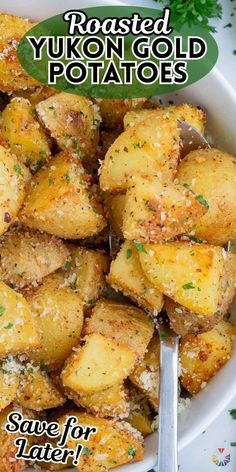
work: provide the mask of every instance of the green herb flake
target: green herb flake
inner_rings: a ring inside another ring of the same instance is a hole
[[[70,173],[69,172],[65,172],[67,173],[61,178],[68,183],[70,183],[71,179]]]
[[[148,253],[147,252],[144,246],[140,243],[136,241],[133,241],[133,243],[137,250],[144,253]]]
[[[68,270],[71,268],[71,262],[70,261],[66,261],[63,267],[63,269]]]
[[[235,447],[236,447],[236,442],[232,442],[231,441],[230,446]]]
[[[127,249],[126,254],[126,259],[128,259],[132,257],[132,255],[133,251],[131,249]]]
[[[40,369],[45,372],[49,372],[49,370],[50,370],[48,365],[44,363],[41,363],[40,365]]]
[[[4,306],[0,305],[0,316],[1,316],[5,313],[6,309]]]
[[[82,454],[87,455],[92,455],[92,452],[89,448],[85,447],[84,446],[82,453]]]
[[[9,330],[10,329],[13,327],[13,323],[11,322],[10,322],[5,326],[4,327],[4,328]]]
[[[190,250],[190,255],[192,256],[196,256],[194,255],[196,254],[194,250],[192,250],[191,252]]]
[[[135,448],[131,447],[132,448],[129,448],[128,452],[128,456],[133,457],[135,456],[136,452],[135,453]]]
[[[193,289],[196,287],[191,283],[193,282],[188,282],[190,283],[187,283],[182,286],[183,288],[183,289],[187,290],[188,289]]]
[[[233,50],[233,55],[235,55],[236,57],[236,50]]]
[[[202,240],[197,238],[198,237],[192,236],[190,236],[190,240],[196,243],[202,243],[203,241]]]
[[[163,332],[160,332],[160,339],[163,340],[168,338],[168,337],[167,333]]]
[[[236,420],[236,409],[232,409],[230,410],[229,411],[230,416],[231,414],[232,419]]]
[[[209,205],[207,201],[206,201],[202,195],[197,195],[196,198],[199,202],[201,204],[207,208],[208,209],[209,209]]]
[[[22,170],[20,166],[16,164],[15,166],[14,164],[14,169],[16,173],[22,176],[23,176]]]

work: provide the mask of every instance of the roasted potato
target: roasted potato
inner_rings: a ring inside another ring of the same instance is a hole
[[[173,113],[178,120],[187,122],[187,123],[195,128],[200,134],[204,135],[205,127],[206,115],[203,110],[197,107],[185,103],[175,106],[171,106],[163,108],[156,108],[155,113],[160,116],[165,113]],[[127,112],[124,118],[124,128],[126,129],[133,126],[137,123],[144,120],[146,118],[153,112],[153,110],[147,109],[142,109],[140,110],[134,110]]]
[[[38,104],[40,102],[44,100],[57,93],[58,93],[56,90],[46,86],[42,85],[37,87],[33,88],[22,89],[11,92],[10,96],[13,98],[17,97],[21,97],[27,99],[34,106]]]
[[[61,241],[55,237],[26,228],[16,226],[2,236],[0,240],[0,278],[5,282],[15,287],[21,288],[25,286],[33,284],[64,265],[69,255],[66,245]]]
[[[144,312],[137,308],[129,305],[125,305],[111,300],[107,300],[99,300],[93,309],[91,315],[91,317],[86,320],[85,334],[90,335],[93,333],[99,333],[111,339],[120,346],[127,346],[132,350],[133,350],[137,357],[142,358],[144,355],[148,344],[153,334],[154,329],[154,325],[152,321]]]
[[[21,98],[14,98],[11,101],[2,112],[0,123],[0,138],[2,146],[9,147],[12,154],[16,156],[19,160],[21,162],[29,167],[34,172],[46,162],[51,156],[51,152],[49,140],[44,130],[39,123],[36,118],[34,109],[28,100]]]
[[[180,380],[183,387],[191,394],[196,394],[207,385],[206,384],[229,359],[232,353],[232,340],[235,335],[235,331],[233,326],[230,322],[222,321],[214,327],[215,328],[205,333],[199,334],[190,334],[183,337],[180,343],[180,352],[181,374]]]
[[[180,183],[189,185],[194,193],[208,202],[209,208],[208,212],[197,221],[195,231],[196,237],[211,244],[218,245],[224,245],[228,240],[236,238],[236,158],[229,154],[216,149],[201,149],[190,153],[182,160],[178,168],[177,177]]]
[[[26,186],[31,175],[27,168],[23,164],[19,164],[18,160],[13,156],[12,156],[8,150],[1,146],[0,147],[0,185],[1,189],[0,194],[0,235],[4,233],[10,225],[15,219],[24,199]]]
[[[117,384],[104,390],[99,391],[91,394],[84,394],[76,393],[71,391],[67,392],[68,397],[71,398],[78,407],[82,407],[94,414],[100,417],[118,417],[120,414],[122,417],[128,416],[129,412],[130,405],[129,404],[127,392],[122,384]]]
[[[77,469],[81,472],[97,472],[106,471],[123,464],[126,464],[142,460],[143,456],[143,439],[139,432],[133,428],[127,423],[123,421],[116,421],[97,417],[87,413],[81,412],[77,410],[73,410],[58,419],[59,423],[62,428],[68,416],[75,416],[78,420],[78,424],[85,428],[86,426],[91,427],[91,425],[97,428],[97,432],[90,435],[88,441],[80,440],[76,441],[70,438],[66,446],[71,449],[75,449],[78,443],[84,446]]]
[[[5,425],[7,421],[8,416],[11,412],[16,410],[16,406],[10,405],[6,408],[0,412],[0,441],[1,445],[0,450],[0,472],[23,472],[26,467],[26,461],[23,459],[16,459],[15,455],[18,451],[18,449],[14,442],[17,437],[19,437],[19,433],[8,433],[5,429]]]
[[[41,411],[47,409],[54,408],[63,404],[66,400],[64,396],[58,391],[49,377],[46,372],[41,371],[38,369],[32,369],[32,372],[27,372],[21,376],[16,395],[16,400],[18,404],[25,408],[29,408],[35,411]]]
[[[192,311],[205,315],[211,315],[217,311],[221,293],[221,281],[224,269],[224,254],[221,247],[199,244],[184,241],[161,244],[148,244],[144,246],[139,246],[139,255],[143,271],[152,284],[156,287],[163,293],[185,307]]]
[[[17,372],[13,372],[9,370],[5,370],[5,364],[3,360],[0,364],[0,411],[1,411],[9,405],[15,400],[19,384],[19,373]]]
[[[91,394],[105,389],[123,381],[129,374],[132,370],[136,360],[136,356],[133,350],[126,345],[119,346],[112,340],[100,334],[94,333],[87,337],[85,345],[80,348],[77,352],[72,353],[67,360],[61,376],[64,386],[78,393]]]
[[[29,76],[20,64],[17,55],[17,48],[20,41],[26,32],[33,27],[37,23],[31,23],[27,20],[10,14],[2,13],[0,15],[0,29],[1,33],[0,44],[0,90],[4,92],[11,92],[18,89],[24,89],[40,85],[36,80]]]
[[[86,160],[90,159],[92,155],[96,154],[99,142],[99,127],[101,119],[98,106],[85,97],[61,92],[46,99],[36,105],[36,110],[39,117],[44,126],[55,140],[60,150],[71,148],[78,158]]]
[[[159,380],[160,358],[160,349],[159,336],[155,333],[147,349],[144,359],[137,363],[135,368],[129,377],[131,381],[148,399],[156,411],[158,409],[159,395]]]
[[[173,179],[178,161],[180,148],[179,141],[179,132],[177,122],[174,115],[168,114],[161,116],[153,114],[148,118],[122,133],[110,148],[101,167],[100,180],[100,186],[103,191],[118,192],[125,190],[130,184],[131,179],[138,176],[144,178],[157,174],[163,181],[169,181]]]
[[[4,283],[0,281],[0,357],[3,357],[9,354],[17,354],[24,353],[38,347],[40,343],[39,335],[36,329],[34,321],[32,318],[29,305],[23,296],[10,288]]]
[[[138,109],[142,107],[146,100],[145,98],[139,98],[137,99],[96,99],[96,101],[99,105],[103,124],[106,128],[111,129],[115,129],[119,128],[122,129],[123,125],[123,120],[124,116],[129,110],[133,110]]]
[[[99,233],[106,225],[101,206],[97,201],[93,193],[93,189],[90,183],[90,179],[85,173],[81,163],[73,152],[66,151],[59,154],[50,161],[49,165],[38,172],[31,181],[28,190],[24,205],[19,215],[19,219],[26,225],[55,235],[64,238],[73,239],[84,238]]]
[[[148,401],[146,396],[144,395],[134,387],[129,386],[130,402],[130,412],[127,420],[131,425],[133,427],[139,431],[144,437],[147,436],[153,432],[153,427],[154,415],[151,410],[150,405]]]
[[[127,191],[123,216],[123,232],[125,239],[146,242],[162,242],[181,234],[186,233],[190,233],[193,229],[195,224],[207,211],[208,206],[207,202],[203,201],[204,204],[188,189],[183,186],[177,185],[170,183],[161,183],[159,177],[153,177],[148,179],[136,179],[129,187]]]
[[[30,359],[39,363],[46,364],[51,369],[55,369],[61,366],[71,352],[72,348],[79,343],[83,322],[83,306],[78,294],[67,288],[59,288],[55,282],[54,275],[44,278],[42,285],[33,290],[25,292],[26,297],[31,310],[31,314],[40,337],[40,346],[34,351],[30,353]]]
[[[112,229],[118,238],[123,239],[124,239],[123,234],[123,215],[125,204],[126,199],[126,195],[124,194],[119,194],[115,195],[106,195],[105,200],[105,204],[106,214],[110,223]]]
[[[107,277],[108,282],[115,290],[119,290],[136,302],[141,307],[150,312],[156,316],[161,311],[164,302],[162,293],[158,289],[153,286],[143,272],[140,262],[138,251],[132,242],[126,241],[122,246],[115,260],[113,260],[110,267],[110,271]]]

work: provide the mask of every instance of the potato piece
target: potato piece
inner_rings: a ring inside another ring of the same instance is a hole
[[[12,230],[5,234],[0,241],[0,253],[1,263],[0,267],[1,273],[1,279],[7,283],[21,288],[27,285],[33,284],[52,272],[58,269],[66,262],[69,253],[63,242],[56,238],[47,234],[38,232],[27,228],[15,227]]]
[[[228,240],[236,238],[236,158],[231,155],[216,149],[201,149],[190,153],[182,160],[178,168],[177,178],[181,184],[188,184],[195,193],[204,197],[207,201],[209,205],[209,209],[206,215],[202,216],[196,225],[195,234],[200,239],[205,240],[209,243],[217,245],[224,245]]]
[[[74,275],[75,273],[74,288],[79,295],[82,301],[86,304],[92,305],[97,299],[105,286],[105,275],[108,270],[108,258],[102,251],[96,251],[82,247],[78,247],[72,245],[68,246],[71,255],[70,270]]]
[[[126,199],[126,195],[124,194],[118,194],[116,195],[107,195],[105,199],[105,207],[107,216],[113,230],[118,238],[123,239],[124,239],[123,234],[123,215],[125,204]]]
[[[148,347],[145,355],[143,360],[137,364],[134,370],[129,377],[131,381],[148,399],[156,411],[158,409],[159,397],[159,380],[160,358],[160,348],[159,335],[155,333]]]
[[[184,306],[190,310],[205,315],[211,315],[217,311],[221,292],[221,280],[224,268],[224,260],[222,248],[201,244],[193,244],[189,242],[182,241],[163,244],[151,244],[140,247],[139,255],[142,268],[147,277],[153,285],[157,287],[160,291],[178,303]]]
[[[95,105],[86,97],[61,92],[44,100],[36,105],[36,110],[40,119],[44,125],[49,131],[52,137],[55,139],[60,150],[72,148],[79,158],[90,158],[92,154],[96,154],[99,141],[99,127],[101,119],[99,112],[99,107]]]
[[[62,152],[52,159],[49,165],[41,170],[35,175],[30,184],[24,205],[19,216],[20,220],[28,226],[50,233],[63,238],[73,239],[84,238],[99,233],[106,225],[101,206],[94,197],[93,193],[93,189],[89,182],[89,178],[85,173],[81,163],[73,152]]]
[[[230,305],[232,302],[235,294],[236,284],[236,255],[223,252],[224,256],[224,269],[221,284],[219,300],[217,311],[208,316],[192,312],[170,299],[166,299],[165,306],[170,322],[172,329],[178,334],[182,336],[191,333],[208,331],[221,321],[226,314]]]
[[[133,110],[138,109],[142,107],[146,100],[145,98],[139,98],[137,99],[96,99],[96,101],[99,105],[103,124],[106,128],[111,129],[123,128],[123,120],[124,116],[129,110]]]
[[[81,472],[97,472],[106,471],[123,464],[132,463],[143,459],[143,439],[139,432],[123,421],[117,421],[96,417],[90,414],[73,410],[58,419],[61,429],[69,416],[77,416],[78,424],[85,428],[92,425],[97,428],[96,434],[91,434],[88,441],[80,440],[76,441],[70,438],[67,445],[68,448],[75,449],[78,443],[84,446],[77,469]]]
[[[196,222],[207,212],[208,204],[204,201],[198,201],[198,196],[194,195],[191,191],[182,186],[169,183],[161,183],[159,177],[154,177],[147,179],[136,179],[127,191],[123,216],[123,232],[125,239],[146,242],[158,242],[165,241],[178,235],[191,232]]]
[[[213,330],[200,334],[192,334],[184,336],[181,340],[180,345],[180,351],[181,373],[180,381],[184,388],[187,389],[190,394],[197,394],[206,384],[229,359],[232,353],[232,340],[235,334],[234,326],[230,322],[221,321]]]
[[[27,74],[20,64],[17,55],[17,48],[20,41],[26,32],[33,27],[37,23],[31,23],[27,20],[10,14],[0,13],[0,29],[1,33],[0,44],[0,90],[4,92],[10,92],[19,89],[24,89],[37,86],[39,83]]]
[[[0,124],[0,135],[3,146],[10,148],[11,153],[15,155],[20,161],[29,166],[32,171],[35,171],[51,157],[51,153],[49,141],[43,129],[36,119],[34,109],[27,99],[21,98],[14,98],[5,108],[2,113]]]
[[[47,409],[54,408],[63,404],[66,400],[64,396],[58,391],[51,380],[46,373],[39,370],[34,370],[33,372],[27,373],[22,376],[17,391],[16,400],[22,407],[29,408],[36,411],[41,411]]]
[[[68,392],[68,397],[74,401],[77,406],[81,406],[92,413],[100,417],[115,417],[120,415],[124,416],[128,416],[129,410],[129,404],[127,396],[127,393],[122,384],[116,384],[104,390],[99,391],[91,394],[82,394],[71,391]]]
[[[10,96],[14,98],[17,97],[21,97],[26,99],[34,106],[38,104],[40,102],[48,98],[53,95],[54,95],[59,92],[49,87],[43,85],[34,88],[30,88],[13,91]]]
[[[39,337],[32,319],[29,305],[22,295],[9,288],[5,283],[0,282],[0,357],[4,357],[9,353],[14,354],[23,353],[38,347],[39,345]]]
[[[156,316],[161,311],[164,302],[162,293],[152,285],[144,274],[140,262],[138,252],[133,243],[126,241],[122,246],[115,260],[112,261],[109,274],[107,277],[108,282],[114,289],[119,290],[132,299],[142,307]]]
[[[26,467],[26,461],[22,459],[16,459],[15,455],[18,451],[18,449],[13,442],[19,437],[19,433],[8,433],[5,429],[5,425],[7,422],[8,415],[16,409],[10,405],[2,411],[0,413],[0,445],[1,443],[0,452],[0,472],[22,472]],[[29,441],[29,436],[27,438]]]
[[[85,393],[89,394],[103,390],[120,382],[129,375],[133,368],[136,360],[136,356],[133,350],[124,345],[119,346],[113,341],[100,334],[95,333],[87,337],[86,344],[78,352],[74,353],[68,358],[64,369],[62,372],[62,377],[63,385],[73,390],[78,393]]]
[[[144,178],[156,174],[166,181],[172,180],[175,172],[179,156],[179,131],[177,125],[177,121],[173,115],[169,114],[159,116],[152,114],[148,118],[122,133],[116,140],[107,153],[101,168],[100,185],[103,191],[109,190],[118,192],[126,189],[130,184],[131,178],[139,176]]]
[[[99,333],[111,339],[121,346],[127,345],[139,358],[143,357],[154,330],[154,326],[152,321],[144,312],[137,308],[129,305],[125,305],[111,300],[107,300],[99,300],[92,311],[91,317],[87,319],[85,330],[85,334]]]
[[[66,288],[58,288],[55,284],[54,274],[43,279],[43,284],[36,289],[30,292],[26,292],[26,297],[28,301],[37,329],[40,334],[41,346],[30,354],[30,359],[48,365],[52,370],[60,367],[71,352],[72,348],[79,343],[81,331],[83,326],[83,310],[82,303],[79,296]]]
[[[129,388],[130,398],[130,413],[127,419],[127,421],[145,437],[153,432],[152,423],[153,425],[154,416],[152,412],[148,401],[146,397],[139,391],[135,388],[130,386]]]
[[[0,147],[0,189],[1,187],[0,196],[0,235],[4,233],[16,217],[25,197],[25,191],[26,185],[31,176],[29,171],[23,164],[19,164],[18,160],[13,156],[12,156],[8,150],[1,146]]]
[[[200,134],[204,135],[206,118],[206,115],[203,110],[197,107],[187,104],[183,103],[183,104],[161,108],[156,108],[155,113],[159,116],[169,112],[174,114],[177,119],[181,121],[186,121],[190,125],[194,127]],[[143,109],[141,110],[128,111],[124,117],[124,128],[126,129],[133,126],[137,123],[147,118],[154,110]]]
[[[13,372],[5,370],[5,364],[3,360],[0,365],[1,366],[0,375],[0,411],[1,411],[8,406],[12,402],[15,400],[19,384],[19,375],[17,372]],[[1,472],[1,467],[0,470]]]

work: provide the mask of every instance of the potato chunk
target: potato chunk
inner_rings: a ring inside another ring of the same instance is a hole
[[[22,407],[29,408],[36,411],[41,411],[47,409],[54,408],[63,404],[66,400],[64,396],[59,392],[53,384],[51,380],[46,373],[39,370],[34,370],[33,372],[27,373],[21,376],[20,382],[17,391],[16,400]]]
[[[136,364],[134,371],[130,375],[130,379],[133,384],[143,392],[143,393],[148,399],[156,411],[158,407],[159,397],[159,380],[160,358],[160,350],[159,335],[155,333],[149,345],[146,353],[143,360]]]
[[[59,288],[55,285],[54,274],[43,279],[43,284],[36,289],[30,292],[26,292],[26,296],[38,331],[40,335],[41,346],[35,351],[31,352],[30,359],[49,366],[53,369],[61,366],[71,352],[72,348],[79,343],[83,322],[83,310],[82,303],[79,296],[71,290],[64,288]]]
[[[236,158],[231,155],[216,149],[201,149],[190,153],[182,160],[178,168],[177,178],[181,184],[188,184],[195,193],[203,196],[209,204],[209,211],[199,219],[196,224],[195,233],[197,237],[212,244],[218,245],[222,245],[231,239],[235,239],[236,233]]]
[[[5,408],[12,402],[15,400],[19,384],[19,374],[16,372],[5,371],[4,367],[5,367],[4,363],[5,362],[1,363],[0,378],[0,411],[1,411]]]
[[[84,446],[77,469],[81,472],[96,472],[107,471],[121,465],[135,462],[143,459],[143,442],[141,434],[124,421],[116,421],[97,417],[87,413],[80,412],[74,410],[67,412],[69,413],[58,419],[59,423],[62,428],[68,416],[76,416],[78,420],[78,424],[84,427],[93,425],[97,430],[96,434],[91,434],[88,441],[84,441],[80,439],[77,441],[69,439],[67,447],[75,450],[78,442]]]
[[[63,238],[73,239],[84,238],[99,233],[106,225],[101,206],[96,200],[88,177],[85,173],[81,163],[73,152],[62,152],[52,159],[49,165],[38,172],[31,181],[23,208],[19,216],[22,222],[29,226]]]
[[[161,311],[164,302],[162,293],[158,289],[153,286],[143,272],[140,262],[138,252],[134,245],[127,240],[122,246],[115,260],[112,261],[109,274],[107,278],[108,283],[115,289],[121,291],[135,301],[139,305],[153,314],[156,315]]]
[[[153,426],[154,416],[152,411],[148,400],[146,396],[137,389],[131,385],[129,385],[130,403],[130,413],[127,419],[127,421],[145,437],[152,433],[154,431]]]
[[[159,116],[163,115],[165,113],[173,113],[178,120],[187,122],[187,123],[195,128],[200,134],[204,135],[204,131],[206,118],[206,115],[203,110],[197,107],[184,103],[176,106],[172,106],[161,108],[157,108],[154,113]],[[153,110],[147,109],[143,109],[139,110],[134,110],[127,112],[124,118],[124,128],[126,129],[133,126],[137,123],[143,120],[152,114]]]
[[[180,345],[181,376],[180,379],[182,385],[187,389],[190,394],[197,394],[206,384],[229,359],[232,353],[232,341],[235,331],[231,323],[223,321],[218,324],[210,331],[200,334],[192,334],[184,336],[181,340]]]
[[[195,224],[207,211],[208,205],[204,199],[203,204],[198,200],[198,196],[194,194],[183,186],[168,183],[168,184],[161,183],[159,177],[154,177],[149,179],[136,179],[127,191],[123,216],[123,232],[125,239],[142,241],[143,242],[158,242],[165,241],[178,235],[191,232]]]
[[[44,125],[49,131],[51,135],[56,141],[60,150],[71,148],[82,159],[91,157],[91,155],[96,154],[99,140],[99,127],[101,119],[98,106],[93,104],[88,98],[81,96],[61,92],[46,99],[36,105],[36,110],[40,119]]]
[[[0,90],[4,92],[10,92],[14,90],[32,87],[39,85],[37,81],[28,75],[20,65],[17,55],[17,48],[20,41],[26,32],[33,27],[37,23],[31,23],[27,20],[10,14],[0,13],[0,29],[1,33],[0,42]]]
[[[145,98],[139,98],[137,99],[97,99],[96,101],[99,105],[103,124],[106,128],[111,129],[123,128],[123,120],[124,116],[129,110],[133,110],[138,109],[142,107],[146,100]]]
[[[0,357],[4,357],[9,353],[14,354],[23,353],[38,347],[40,340],[30,313],[30,308],[26,300],[21,295],[10,288],[2,282],[0,282]]]
[[[41,233],[27,228],[16,227],[4,234],[0,241],[0,252],[1,262],[0,267],[1,273],[0,278],[7,283],[20,288],[40,280],[47,275],[61,267],[66,261],[69,253],[63,242],[56,238],[45,233]]]
[[[222,248],[201,244],[193,244],[189,242],[182,241],[163,244],[151,244],[140,247],[139,255],[143,271],[152,284],[158,288],[163,293],[188,309],[204,315],[211,315],[217,311],[221,292],[221,279],[223,274],[224,262]]]
[[[78,393],[85,393],[90,394],[102,390],[120,382],[129,375],[135,364],[136,358],[135,352],[125,345],[119,346],[113,340],[109,339],[102,335],[95,333],[87,337],[86,343],[78,352],[74,353],[68,358],[64,369],[62,372],[62,377],[63,385],[73,390]]]
[[[36,170],[50,158],[51,152],[49,142],[45,132],[36,119],[34,109],[28,100],[21,98],[14,98],[5,108],[2,113],[0,124],[0,134],[3,145],[10,148],[11,153],[15,155],[19,160],[31,168],[32,172]]]
[[[77,406],[81,406],[86,409],[98,416],[103,417],[115,417],[120,415],[124,416],[128,416],[129,410],[129,405],[127,393],[122,384],[117,384],[104,390],[99,391],[91,394],[82,394],[69,391],[68,396],[70,398],[74,401]]]
[[[118,238],[123,239],[124,239],[123,234],[123,215],[125,204],[126,199],[126,195],[124,194],[118,194],[116,195],[107,195],[105,199],[105,205],[107,216],[113,230]]]
[[[108,150],[101,168],[100,183],[101,189],[105,191],[121,191],[126,189],[130,183],[130,180],[134,177],[140,176],[144,178],[156,174],[165,181],[171,181],[175,172],[179,156],[179,133],[176,119],[172,114],[166,114],[160,117],[154,114],[122,133]]]
[[[48,98],[53,95],[54,95],[59,92],[49,87],[43,85],[36,87],[32,88],[22,89],[13,91],[11,95],[13,98],[17,97],[21,97],[26,99],[34,106],[40,102]]]
[[[121,346],[127,345],[130,349],[134,351],[137,356],[141,358],[143,357],[154,330],[154,326],[152,320],[141,310],[135,307],[118,303],[114,301],[104,299],[97,302],[96,306],[93,308],[91,316],[87,321],[85,328],[85,334],[99,333],[111,339]]]
[[[22,164],[19,164],[18,160],[13,156],[12,156],[8,150],[1,146],[0,147],[0,217],[0,235],[4,233],[16,217],[25,197],[25,191],[26,185],[30,177],[30,173],[26,167]]]
[[[9,433],[5,430],[5,426],[7,422],[8,415],[16,409],[11,405],[10,405],[2,411],[1,410],[0,417],[0,445],[1,443],[0,452],[0,472],[22,472],[27,467],[25,459],[16,459],[15,455],[18,451],[18,449],[13,442],[19,437],[19,433]],[[34,417],[31,415],[29,415],[29,412],[27,412],[27,417]],[[26,438],[29,440],[29,436]]]

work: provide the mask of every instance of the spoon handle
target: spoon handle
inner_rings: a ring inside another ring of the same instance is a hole
[[[158,472],[178,472],[177,447],[177,419],[178,397],[178,347],[179,341],[177,335],[171,335],[166,338],[160,340],[160,392],[159,411],[158,446]]]

